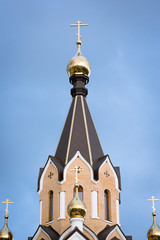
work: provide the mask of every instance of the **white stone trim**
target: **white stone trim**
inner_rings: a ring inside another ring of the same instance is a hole
[[[37,240],[37,239],[39,236],[41,232],[42,231],[49,239],[50,240],[52,239],[50,237],[40,226],[37,232],[33,238],[32,240]]]
[[[77,232],[76,232],[67,239],[69,240],[84,240],[86,239]]]
[[[91,166],[83,157],[79,151],[77,151],[75,155],[67,164],[64,169],[64,176],[62,181],[57,181],[61,184],[64,184],[62,183],[66,182],[66,177],[67,171],[70,166],[77,158],[78,156],[90,170],[91,176],[91,181],[96,184],[100,181],[98,180],[94,180],[93,175],[93,170]],[[52,164],[56,169],[58,173],[58,170],[56,166],[51,160],[50,158],[49,158],[47,163],[40,178],[40,185],[38,193],[40,194],[42,190],[44,178],[46,172],[50,164]],[[108,155],[107,158],[102,164],[99,168],[99,173],[101,168],[106,162],[108,163],[110,168],[113,173],[115,178],[116,188],[119,193],[120,191],[120,190],[118,186],[118,178],[116,173],[110,161]]]
[[[94,240],[98,240],[97,236],[93,233],[95,232],[93,232],[84,225],[83,224],[83,229],[87,232],[92,236]],[[70,233],[68,232],[71,232],[71,227],[70,227],[64,232],[63,232],[59,239],[59,240],[63,240],[65,236],[66,236]]]
[[[40,200],[39,203],[39,223],[41,226],[42,222],[42,200]]]
[[[83,115],[85,128],[87,140],[88,148],[89,152],[90,160],[91,165],[93,165],[92,154],[91,150],[90,141],[88,130],[88,127],[86,117],[86,113],[84,107],[84,102],[83,101],[84,97],[81,96],[81,102]]]
[[[69,235],[67,234],[71,231],[71,227],[70,227],[64,232],[63,232],[59,239],[59,240],[63,240],[63,238],[67,235]]]
[[[53,220],[46,222],[46,224],[49,224],[53,222]]]
[[[43,185],[44,177],[48,168],[50,165],[51,163],[56,169],[58,173],[58,170],[56,166],[51,160],[50,158],[49,158],[47,163],[40,178],[40,185],[38,193],[40,194],[42,190]]]
[[[105,222],[110,223],[112,223],[112,221],[106,220],[105,221]]]
[[[119,193],[120,191],[118,184],[119,181],[116,173],[114,169],[108,156],[107,157],[106,159],[99,168],[99,173],[100,171],[100,170],[105,163],[107,162],[115,178],[115,183],[116,189]]]
[[[92,192],[91,190],[91,208],[92,218],[97,218],[98,216],[98,203],[97,205],[98,201],[97,202],[98,198],[97,200],[98,196],[97,191],[93,190]]]
[[[66,182],[66,177],[67,171],[71,164],[79,157],[90,170],[91,176],[91,181],[95,183],[96,184],[100,181],[95,181],[93,177],[93,170],[89,163],[85,160],[79,151],[77,151],[73,158],[68,162],[64,169],[64,177],[62,178],[64,178],[61,182],[57,181],[61,184],[64,184],[62,183]]]
[[[73,128],[74,120],[75,116],[75,112],[77,103],[77,98],[78,98],[76,94],[74,105],[72,117],[70,129],[69,136],[68,144],[67,149],[66,157],[65,164],[67,164],[68,160],[69,153],[71,140]]]
[[[61,192],[60,193],[60,215],[59,219],[65,219],[65,193],[67,192],[63,191]]]
[[[119,199],[116,199],[116,204],[117,218],[117,223],[120,227],[120,214],[119,203]]]
[[[82,232],[83,232],[83,228],[84,218],[80,218],[76,217],[74,218],[70,218],[71,227],[71,231],[74,230],[75,226],[76,227]]]
[[[93,232],[85,226],[84,225],[84,230],[88,232],[93,238],[94,240],[98,240],[97,236],[93,233],[95,232]]]
[[[109,236],[115,231],[117,231],[120,236],[121,236],[122,240],[126,240],[126,238],[117,225],[108,235],[105,240],[109,239]]]

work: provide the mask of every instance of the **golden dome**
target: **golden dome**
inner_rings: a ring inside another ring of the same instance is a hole
[[[148,231],[147,236],[148,240],[160,240],[160,227],[157,225],[156,220],[156,213],[154,212],[152,213],[153,219],[153,223],[149,230]]]
[[[70,77],[76,74],[82,74],[86,76],[89,76],[91,72],[91,67],[89,62],[83,55],[79,54],[78,54],[72,58],[69,62],[67,66],[67,70],[68,74]]]
[[[13,240],[13,236],[12,233],[8,227],[7,220],[8,220],[8,216],[5,216],[5,222],[4,226],[0,232],[0,240]]]
[[[78,51],[77,52],[76,56],[73,57],[69,62],[67,66],[67,71],[69,76],[71,77],[76,74],[82,74],[88,77],[89,77],[91,71],[91,67],[89,62],[85,57],[81,55],[81,52],[80,47],[82,43],[80,39],[81,38],[80,31],[80,26],[88,26],[88,24],[82,24],[79,20],[76,24],[72,24],[69,26],[77,26],[78,28],[78,32],[77,34],[78,38],[77,43],[76,41]]]
[[[68,215],[72,218],[77,218],[75,217],[80,218],[78,217],[82,218],[86,215],[86,211],[87,209],[85,205],[81,199],[79,197],[78,193],[78,189],[79,185],[77,184],[75,184],[76,192],[75,196],[71,202],[69,204],[67,208]]]

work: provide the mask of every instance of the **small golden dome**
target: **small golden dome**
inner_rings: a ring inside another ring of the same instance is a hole
[[[78,193],[78,189],[79,185],[77,184],[75,184],[76,192],[75,196],[71,202],[69,204],[67,208],[68,215],[72,218],[77,218],[75,217],[80,218],[78,217],[82,218],[86,215],[86,211],[87,209],[85,205],[81,199],[79,197]]]
[[[148,240],[160,240],[160,227],[157,225],[156,220],[156,213],[154,212],[152,213],[153,219],[153,223],[149,230],[148,231],[147,236]]]
[[[0,232],[0,240],[13,240],[13,236],[12,233],[8,227],[7,220],[8,220],[8,216],[5,216],[5,222],[4,226]]]
[[[78,54],[72,58],[69,62],[67,66],[67,70],[68,74],[70,77],[76,74],[82,74],[86,76],[89,76],[91,72],[91,67],[89,62],[83,55],[79,54]]]
[[[67,71],[69,76],[71,77],[76,74],[82,74],[88,77],[89,77],[91,71],[91,67],[89,62],[85,57],[81,55],[81,51],[80,48],[82,43],[80,39],[81,39],[80,30],[80,26],[88,26],[88,24],[83,24],[79,21],[78,20],[76,24],[72,24],[69,26],[77,26],[78,28],[78,34],[77,32],[78,39],[76,43],[77,45],[77,52],[76,56],[72,58],[69,62],[67,66]]]

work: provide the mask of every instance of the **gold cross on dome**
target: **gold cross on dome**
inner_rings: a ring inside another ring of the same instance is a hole
[[[71,171],[75,171],[76,173],[76,178],[75,176],[76,184],[77,184],[79,180],[78,179],[78,172],[79,174],[82,170],[83,172],[83,169],[81,167],[77,166],[73,169],[71,169]]]
[[[8,199],[6,199],[6,202],[1,202],[4,204],[6,204],[6,210],[5,208],[6,214],[7,217],[9,211],[8,210],[8,204],[13,204],[15,202],[10,202],[10,200]]]
[[[88,24],[83,24],[79,21],[78,20],[76,24],[70,24],[70,26],[78,26],[78,34],[77,32],[78,39],[77,43],[81,44],[80,37],[81,39],[80,32],[80,26],[88,26]]]
[[[152,207],[154,213],[156,209],[155,208],[155,201],[159,201],[160,199],[155,199],[154,195],[153,197],[152,195],[151,199],[147,199],[148,201],[152,201],[153,204]]]

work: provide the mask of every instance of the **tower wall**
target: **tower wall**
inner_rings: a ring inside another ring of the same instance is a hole
[[[41,224],[46,226],[50,225],[61,235],[70,225],[69,221],[69,217],[67,213],[67,207],[69,203],[73,198],[73,192],[75,180],[75,172],[70,170],[77,166],[79,166],[84,170],[78,174],[79,183],[83,188],[83,200],[87,207],[87,212],[84,224],[90,227],[90,229],[96,233],[100,232],[107,225],[113,225],[117,224],[117,214],[116,199],[120,200],[119,199],[119,192],[116,186],[116,179],[112,169],[107,161],[101,166],[99,173],[99,181],[94,181],[93,176],[92,169],[84,159],[83,160],[78,156],[74,161],[70,161],[66,167],[64,171],[64,181],[58,183],[58,172],[56,168],[52,163],[48,163],[44,171],[44,175],[42,176],[41,181],[42,188],[40,192],[40,201],[42,201],[42,222]],[[109,202],[109,221],[105,220],[104,192],[106,190],[110,191]],[[97,218],[92,218],[92,201],[91,192],[93,191],[97,191]],[[65,218],[63,219],[60,218],[60,192],[65,192]],[[49,192],[53,190],[53,220],[49,222]]]

